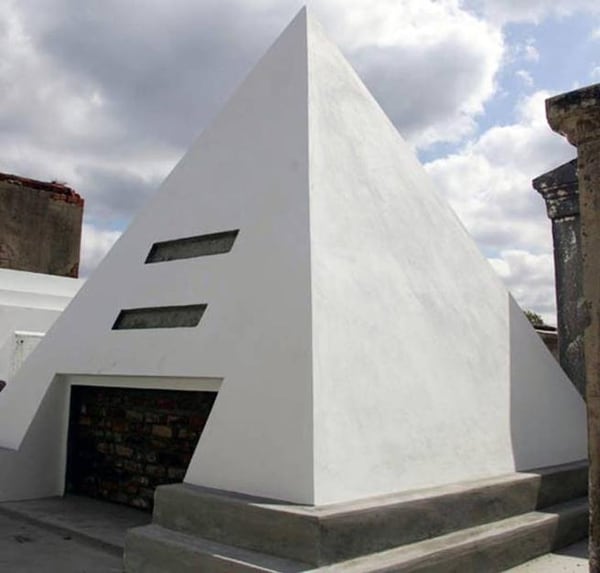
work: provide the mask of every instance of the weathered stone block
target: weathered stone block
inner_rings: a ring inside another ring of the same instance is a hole
[[[133,451],[131,448],[124,446],[120,445],[116,445],[115,447],[115,451],[116,455],[123,457],[129,458],[133,456]]]
[[[155,425],[152,428],[152,434],[155,436],[166,438],[170,438],[173,436],[173,432],[171,428],[167,426]]]

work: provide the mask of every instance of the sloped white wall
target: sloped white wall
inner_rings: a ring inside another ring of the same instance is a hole
[[[37,431],[31,424],[56,373],[114,376],[207,377],[223,378],[223,383],[187,479],[197,483],[201,471],[206,481],[227,488],[254,489],[265,495],[308,500],[312,498],[312,446],[310,266],[308,227],[308,146],[306,34],[301,20],[278,42],[277,49],[263,60],[219,116],[165,181],[161,189],[125,232],[47,336],[0,397],[0,446],[18,449],[28,433]],[[197,328],[116,331],[111,329],[120,309],[206,303],[208,308]],[[143,264],[153,242],[236,229],[240,232],[230,253],[154,264]],[[197,460],[217,458],[214,466]],[[66,435],[55,438],[66,442]]]
[[[419,162],[346,61],[324,35],[319,25],[308,19],[309,73],[311,266],[312,276],[314,387],[315,503],[323,504],[464,480],[586,458],[585,404],[521,312],[446,202],[438,194]],[[530,421],[517,423],[515,410],[526,411]],[[514,403],[515,388],[522,388],[519,405]],[[528,452],[516,462],[514,450]]]

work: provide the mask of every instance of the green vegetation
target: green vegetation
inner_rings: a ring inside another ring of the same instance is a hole
[[[530,310],[524,310],[524,313],[528,319],[534,327],[540,327],[545,325],[543,320],[541,316],[535,312]]]

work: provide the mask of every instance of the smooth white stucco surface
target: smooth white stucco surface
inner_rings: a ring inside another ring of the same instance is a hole
[[[11,378],[30,352],[35,346],[39,336],[47,331],[81,287],[83,280],[0,268],[0,379],[7,381]],[[38,336],[17,336],[18,332],[35,332]]]
[[[217,400],[187,473],[185,482],[296,502],[325,504],[576,460],[586,457],[584,404],[453,213],[436,192],[416,158],[335,47],[324,36],[318,25],[302,10],[131,225],[0,398],[0,446],[24,449],[12,455],[11,476],[33,475],[41,457],[50,476],[45,495],[55,493],[62,487],[68,391],[57,374],[100,375],[107,380],[134,375],[162,379],[194,377],[222,380]],[[197,328],[114,331],[112,325],[120,309],[201,303],[209,305]],[[235,229],[240,232],[230,253],[147,265],[143,261],[154,242]],[[36,454],[36,439],[51,440],[58,450],[53,458]],[[9,475],[0,473],[0,496],[18,495],[6,485]]]
[[[0,306],[17,306],[62,311],[79,290],[85,281],[80,279],[37,273],[7,269],[0,269]]]
[[[0,403],[14,381],[14,377],[27,358],[82,286],[84,280],[0,268],[0,379],[7,381],[8,385],[0,395]],[[35,423],[23,442],[18,453],[0,448],[0,500],[43,496],[61,491],[64,480],[64,461],[61,453],[66,444],[64,438],[67,428],[63,426],[65,407],[64,392],[48,391],[38,409],[36,404]],[[17,414],[22,411],[22,406],[27,398],[27,387],[21,389],[21,400],[17,402]],[[70,344],[69,340],[63,340],[62,344]]]
[[[338,50],[324,36],[320,26],[309,19],[308,31],[311,252],[314,378],[315,503],[326,503],[504,473],[586,457],[585,415],[582,401],[518,308],[520,320],[515,327],[513,304],[503,285],[445,201],[439,196],[419,162]],[[515,425],[514,410],[524,407],[532,423]],[[519,387],[523,402],[515,405],[511,397]],[[515,464],[515,449],[529,453]]]
[[[13,335],[11,357],[9,368],[9,377],[14,376],[34,349],[35,349],[46,333],[42,332],[15,331]]]

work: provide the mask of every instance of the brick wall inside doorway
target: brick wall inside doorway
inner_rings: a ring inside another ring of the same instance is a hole
[[[72,386],[71,398],[66,491],[86,495],[148,510],[152,510],[154,489],[161,484],[181,482],[216,398],[216,392],[198,392],[166,390],[116,388],[87,386]]]

